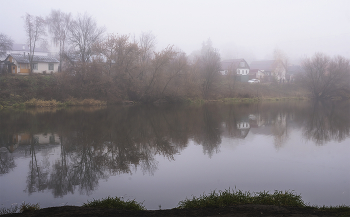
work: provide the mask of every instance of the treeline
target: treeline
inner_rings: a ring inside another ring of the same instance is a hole
[[[236,84],[236,69],[232,69],[227,75],[221,75],[220,54],[212,45],[210,40],[203,42],[202,48],[189,58],[182,50],[170,45],[160,51],[156,51],[156,37],[150,33],[142,33],[139,38],[126,35],[107,34],[104,27],[99,27],[94,18],[87,14],[80,14],[74,17],[70,14],[53,9],[47,18],[25,14],[25,30],[31,52],[29,56],[33,55],[39,44],[47,44],[47,35],[59,49],[57,57],[60,61],[59,73],[49,78],[40,78],[32,75],[31,78],[0,78],[0,89],[2,101],[18,97],[25,101],[32,98],[64,100],[71,97],[82,99],[91,98],[110,102],[133,101],[149,103],[162,101],[171,102],[187,99],[213,99],[229,97],[257,97],[260,91],[252,87],[241,88],[242,84]],[[272,92],[268,90],[264,92]]]
[[[220,73],[220,55],[217,50],[213,48],[210,40],[204,43],[200,52],[190,60],[184,52],[170,45],[159,51],[155,50],[156,38],[150,33],[142,33],[139,38],[123,35],[107,34],[104,27],[98,26],[96,20],[86,13],[73,17],[70,13],[66,13],[53,9],[47,18],[25,14],[25,30],[30,50],[29,59],[30,63],[37,47],[41,44],[47,44],[47,35],[59,49],[58,59],[60,60],[59,74],[54,77],[50,92],[55,92],[56,97],[63,98],[72,97],[84,98],[88,97],[111,101],[118,101],[127,100],[143,102],[153,102],[161,100],[170,101],[177,101],[185,98],[200,98],[211,99],[223,94],[224,86],[234,82],[234,76],[223,77]]]
[[[104,27],[99,27],[94,18],[87,14],[74,16],[57,10],[52,10],[47,18],[25,14],[25,30],[32,57],[38,44],[47,44],[46,35],[50,37],[59,50],[57,58],[60,60],[59,73],[49,78],[30,78],[26,79],[16,78],[0,78],[0,89],[1,97],[0,101],[15,97],[28,100],[32,98],[64,100],[72,97],[80,99],[90,98],[107,101],[111,103],[126,101],[134,101],[147,103],[160,102],[175,102],[187,99],[211,99],[241,97],[248,98],[259,97],[298,97],[307,95],[304,90],[308,89],[311,97],[318,98],[350,97],[350,69],[349,60],[341,57],[332,60],[324,55],[316,54],[314,58],[305,60],[303,64],[305,71],[296,84],[290,84],[278,85],[277,82],[269,85],[258,84],[250,85],[238,82],[236,68],[232,67],[225,75],[221,74],[220,54],[213,46],[210,40],[203,42],[201,49],[189,57],[178,48],[170,45],[160,51],[156,51],[156,37],[151,33],[142,33],[139,38],[123,35],[107,34]]]

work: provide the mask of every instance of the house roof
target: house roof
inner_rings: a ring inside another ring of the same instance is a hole
[[[36,63],[57,63],[60,62],[56,59],[52,57],[44,56],[33,56],[33,62]],[[28,55],[25,56],[21,54],[12,54],[8,55],[11,56],[19,63],[29,63],[29,60]]]
[[[241,67],[244,68],[249,68],[249,67],[247,63],[244,59],[227,59],[229,60],[225,60],[221,61],[221,69],[223,70],[227,70],[231,68],[231,69],[233,68],[237,68],[239,67],[239,63],[243,61],[244,62],[246,63],[246,67]]]
[[[253,69],[263,70],[268,71],[273,71],[275,60],[263,60],[261,61],[254,61],[250,64],[250,68]]]
[[[25,44],[13,44],[11,51],[17,51],[30,52],[29,46]],[[36,47],[35,50],[35,52],[43,52],[47,53],[49,52],[39,47]]]

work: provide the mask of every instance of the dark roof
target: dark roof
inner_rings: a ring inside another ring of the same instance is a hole
[[[263,60],[261,61],[254,61],[250,64],[250,68],[253,69],[263,70],[268,71],[273,71],[275,60]]]
[[[239,67],[239,63],[243,61],[246,63],[246,67],[242,67],[245,68],[249,68],[249,66],[245,60],[243,59],[227,59],[229,60],[225,60],[221,61],[221,68],[222,70],[226,70],[234,68],[238,68]]]
[[[25,44],[13,44],[11,51],[19,51],[28,52],[26,53],[30,52],[29,46]],[[39,47],[36,47],[35,50],[35,52],[43,52],[47,53],[49,52]]]
[[[52,57],[44,56],[33,56],[33,62],[42,63],[57,63],[60,62],[56,59]],[[29,63],[29,60],[28,55],[16,54],[11,54],[8,56],[12,56],[18,63]]]

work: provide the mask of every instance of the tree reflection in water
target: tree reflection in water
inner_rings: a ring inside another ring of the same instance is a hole
[[[5,151],[0,151],[0,175],[8,173],[15,168],[16,164],[15,164],[13,156],[9,153]]]
[[[312,110],[310,109],[305,122],[304,129],[304,137],[315,142],[316,144],[321,145],[333,140],[336,141],[342,141],[350,135],[350,117],[349,112],[350,110],[349,103],[342,103],[334,104],[334,102],[315,101],[312,106]]]
[[[145,174],[153,175],[159,166],[155,156],[162,155],[170,161],[187,146],[190,140],[202,146],[204,154],[211,157],[220,150],[220,146],[223,136],[232,140],[243,140],[251,133],[272,136],[276,149],[281,148],[289,138],[289,131],[295,128],[302,129],[304,138],[311,140],[318,144],[323,144],[332,140],[341,141],[350,136],[349,103],[339,104],[332,104],[300,102],[282,103],[234,104],[229,105],[219,104],[206,104],[202,106],[146,106],[114,107],[97,110],[67,110],[51,112],[28,112],[8,114],[0,113],[1,122],[0,128],[5,130],[0,133],[1,148],[0,159],[0,175],[8,173],[15,167],[15,158],[9,153],[23,150],[30,159],[26,190],[28,194],[49,189],[55,197],[60,197],[77,192],[81,194],[90,194],[98,188],[99,180],[108,178],[118,174],[132,174],[137,170],[141,170]],[[43,144],[36,138],[38,134],[57,135],[56,146],[52,146],[52,141],[48,144]],[[59,156],[54,162],[50,161],[49,149],[59,146]],[[37,159],[40,151],[40,160]],[[16,140],[11,138],[22,138]]]

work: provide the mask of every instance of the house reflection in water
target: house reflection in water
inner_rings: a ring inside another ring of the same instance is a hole
[[[279,112],[277,114],[272,117],[262,117],[258,114],[254,115],[249,115],[249,119],[251,130],[252,133],[261,135],[272,136],[274,137],[274,144],[276,148],[280,148],[285,142],[288,138],[288,123],[293,122],[295,116],[291,113]]]
[[[243,121],[239,121],[237,124],[237,128],[240,132],[241,134],[240,138],[245,138],[248,134],[250,129],[250,125],[249,121],[245,120],[241,120]]]
[[[6,141],[3,140],[3,142],[2,146],[6,147],[10,153],[13,153],[19,146],[32,145],[41,145],[56,144],[60,144],[59,140],[59,136],[58,135],[53,133],[51,134],[38,134],[22,133],[12,134],[12,139],[9,139]],[[8,137],[11,138],[11,136]]]
[[[234,127],[227,122],[222,124],[223,128],[223,137],[245,139],[249,133],[255,134],[259,135],[272,136],[274,140],[274,144],[276,148],[280,148],[285,142],[288,138],[288,126],[291,127],[293,126],[294,117],[294,113],[278,112],[279,113],[268,114],[250,113],[249,115],[241,116],[235,121],[235,125]]]

